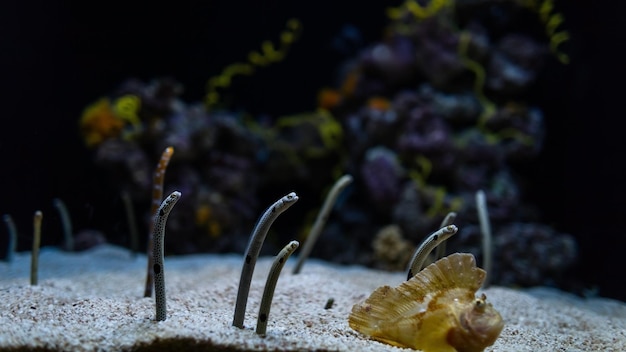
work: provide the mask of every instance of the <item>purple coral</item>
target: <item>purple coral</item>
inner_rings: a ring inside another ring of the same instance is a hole
[[[497,44],[490,58],[487,70],[488,74],[487,86],[491,89],[506,94],[518,94],[528,88],[536,79],[538,73],[541,68],[547,52],[547,46],[538,43],[529,37],[518,34],[509,34],[502,38]]]
[[[361,175],[368,193],[373,201],[383,207],[392,204],[397,201],[400,193],[401,185],[401,180],[404,175],[404,171],[397,158],[396,154],[392,151],[383,147],[375,147],[368,150],[365,156],[365,159],[361,168]]]
[[[575,261],[578,253],[576,243],[573,237],[568,234],[558,233],[548,226],[529,223],[513,223],[499,229],[494,237],[495,249],[495,261],[500,267],[496,269],[499,277],[497,281],[503,284],[519,284],[527,286],[542,285],[553,285],[561,279],[565,272]]]

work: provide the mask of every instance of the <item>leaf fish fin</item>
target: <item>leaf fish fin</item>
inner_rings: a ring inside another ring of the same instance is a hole
[[[398,317],[394,304],[400,297],[398,290],[389,286],[383,286],[376,289],[365,302],[360,303],[353,306],[349,319],[349,325],[355,330],[368,335],[373,335],[380,331],[385,322]]]
[[[476,266],[476,262],[474,256],[468,253],[454,253],[437,261],[427,267],[412,278],[399,286],[398,289],[405,288],[418,296],[426,296],[428,292],[439,291],[452,288],[467,289],[475,293],[480,288],[486,276],[486,272]]]

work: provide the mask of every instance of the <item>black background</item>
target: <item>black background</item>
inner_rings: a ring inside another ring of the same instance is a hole
[[[79,135],[77,122],[84,108],[131,76],[146,80],[162,76],[172,76],[185,85],[184,101],[201,101],[207,78],[218,73],[226,64],[241,60],[264,40],[276,40],[287,19],[294,17],[302,21],[304,28],[301,39],[294,45],[286,61],[259,71],[252,77],[241,78],[230,91],[234,99],[234,108],[240,107],[251,113],[267,113],[274,116],[311,110],[315,105],[316,92],[322,87],[332,85],[343,57],[330,46],[344,24],[351,24],[360,29],[366,42],[380,39],[385,21],[384,9],[401,1],[260,1],[180,1],[170,4],[111,1],[101,2],[3,1],[0,10],[0,78],[2,86],[0,106],[1,213],[11,213],[20,229],[30,228],[34,210],[40,209],[47,214],[54,214],[51,198],[62,197],[68,205],[76,228],[110,228],[124,216],[121,209],[115,210],[117,193],[107,189]],[[626,234],[623,228],[626,170],[623,165],[626,144],[622,129],[626,96],[624,58],[626,34],[620,22],[625,6],[621,1],[587,1],[577,0],[558,3],[573,39],[566,46],[573,62],[565,67],[552,63],[532,95],[545,112],[548,136],[543,154],[521,170],[533,186],[527,197],[541,208],[544,222],[576,236],[582,251],[576,274],[591,287],[597,284],[601,295],[626,300],[625,280]],[[59,244],[60,228],[52,215],[44,244]]]

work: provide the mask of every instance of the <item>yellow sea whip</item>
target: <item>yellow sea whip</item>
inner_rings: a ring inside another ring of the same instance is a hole
[[[43,217],[42,212],[38,210],[35,212],[33,222],[34,231],[32,252],[31,255],[31,264],[30,281],[31,285],[38,285],[38,261],[39,253],[41,238],[41,226]]]
[[[286,29],[280,35],[280,42],[277,47],[269,41],[264,41],[261,46],[261,50],[250,52],[246,62],[237,62],[229,65],[221,71],[219,75],[210,78],[207,83],[207,93],[205,99],[205,105],[210,109],[220,102],[220,94],[217,89],[231,86],[232,78],[239,75],[251,75],[257,67],[263,67],[275,62],[283,60],[292,44],[299,38],[302,28],[302,24],[296,19],[289,19],[286,24]]]

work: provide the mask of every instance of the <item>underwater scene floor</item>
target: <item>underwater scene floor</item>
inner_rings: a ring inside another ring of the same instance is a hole
[[[178,350],[261,351],[270,350],[293,351],[300,350],[323,351],[386,351],[407,350],[372,340],[351,329],[348,324],[348,316],[354,304],[361,302],[376,288],[383,285],[397,286],[405,279],[405,273],[391,273],[354,266],[340,266],[316,260],[307,261],[299,275],[291,274],[295,259],[288,261],[278,281],[268,321],[266,337],[256,335],[255,329],[262,293],[272,260],[268,257],[259,259],[252,281],[243,330],[232,326],[233,316],[242,261],[241,255],[195,255],[165,258],[164,267],[168,314],[167,321],[155,322],[155,299],[143,297],[146,263],[145,255],[133,255],[123,248],[103,245],[84,252],[70,253],[53,248],[43,248],[39,260],[39,285],[29,285],[30,253],[18,253],[12,263],[0,263],[0,350],[7,351],[83,351]],[[501,336],[486,351],[626,351],[626,303],[602,298],[583,299],[570,294],[546,288],[520,290],[500,287],[491,287],[482,291],[503,317],[505,324]]]

